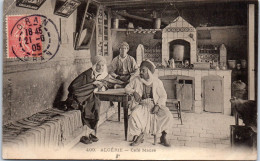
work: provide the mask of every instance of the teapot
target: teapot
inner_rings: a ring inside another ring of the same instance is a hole
[[[169,60],[169,67],[174,69],[175,67],[175,62],[173,58]]]

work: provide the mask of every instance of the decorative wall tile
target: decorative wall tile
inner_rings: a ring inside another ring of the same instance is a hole
[[[209,70],[209,75],[217,75],[217,74],[216,70]]]
[[[172,70],[172,75],[177,75],[178,74],[177,70]]]
[[[165,75],[171,75],[171,73],[172,75],[171,70],[167,70],[166,68],[165,73]]]
[[[201,76],[204,77],[202,76],[207,76],[209,74],[208,70],[205,70],[201,71]]]
[[[189,74],[188,70],[182,70],[182,75],[187,76],[189,76]]]
[[[177,73],[178,75],[182,75],[182,70],[178,70]]]
[[[193,70],[188,70],[189,74],[189,76],[194,77],[195,73],[195,71]]]

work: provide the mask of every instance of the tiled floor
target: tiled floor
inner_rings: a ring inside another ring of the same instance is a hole
[[[137,147],[130,147],[130,142],[124,140],[124,130],[123,117],[119,123],[116,113],[111,117],[98,128],[98,133],[97,135],[100,140],[98,142],[87,145],[79,143],[70,150],[79,154],[81,159],[87,158],[112,159],[155,159],[256,159],[256,153],[250,149],[240,148],[231,148],[230,143],[230,130],[229,126],[235,123],[234,117],[216,113],[204,113],[200,114],[190,113],[183,113],[183,125],[181,125],[179,120],[174,119],[173,130],[169,136],[172,146],[170,147],[165,147],[158,143],[157,145],[153,145],[153,136],[145,136],[145,141]],[[95,152],[91,152],[91,150],[95,150]],[[159,141],[158,137],[157,141]]]

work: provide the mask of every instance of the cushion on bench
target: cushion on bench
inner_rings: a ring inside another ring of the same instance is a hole
[[[67,111],[63,111],[56,109],[48,109],[41,112],[35,114],[29,117],[3,126],[3,146],[6,148],[16,148],[14,149],[25,147],[40,148],[53,148],[57,149],[64,146],[69,140],[73,137],[74,133],[83,127],[81,117],[81,113],[79,110]]]

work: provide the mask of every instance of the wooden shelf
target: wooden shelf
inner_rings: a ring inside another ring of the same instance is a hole
[[[237,25],[235,26],[218,26],[204,27],[197,27],[196,30],[216,30],[214,29],[218,30],[222,30],[221,29],[225,30],[226,29],[241,28],[246,28],[246,26]]]
[[[140,31],[142,32],[145,31],[162,31],[162,29],[110,29],[113,31],[124,31],[122,32],[127,31],[132,31],[130,32],[138,31],[136,32]]]

